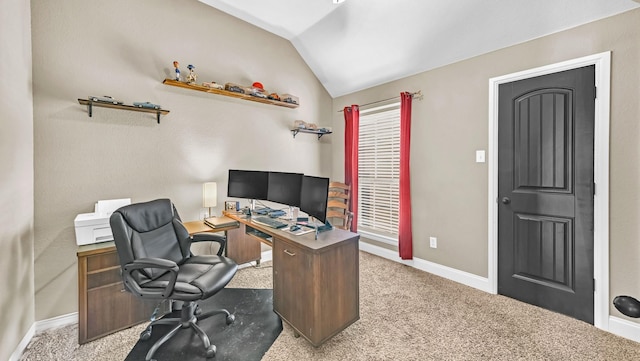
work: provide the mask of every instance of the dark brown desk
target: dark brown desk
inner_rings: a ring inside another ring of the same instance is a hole
[[[274,311],[295,330],[295,336],[303,335],[313,346],[318,346],[359,319],[359,235],[344,230],[336,229],[319,233],[317,241],[313,232],[297,236],[288,232],[255,223],[250,220],[231,213],[224,214],[238,221],[240,225],[237,229],[227,232],[228,246],[237,242],[271,245],[273,249],[273,293]]]
[[[205,232],[227,232],[227,256],[240,263],[260,260],[261,242],[273,247],[273,293],[274,311],[295,330],[295,336],[301,335],[317,347],[359,319],[359,235],[339,229],[321,232],[316,241],[313,233],[298,236],[252,222],[233,214],[225,214],[239,222],[239,226],[212,228],[200,221],[184,222],[185,226],[190,234]],[[156,301],[142,301],[125,291],[120,276],[120,266],[114,242],[95,244],[78,247],[79,319],[79,343],[84,343],[147,320],[155,305]]]
[[[120,265],[114,242],[105,242],[101,243],[79,246],[77,251],[78,265],[78,288],[79,304],[78,311],[79,323],[78,328],[79,335],[78,343],[82,344],[148,320],[157,304],[157,300],[142,300],[125,291],[120,272]]]
[[[243,236],[239,226],[235,226],[215,228],[210,227],[201,220],[197,221],[193,221],[182,223],[190,234],[208,232],[226,232],[227,238],[232,241],[227,242],[226,252],[226,256],[234,260],[236,263],[241,264],[255,261],[259,264],[261,256],[261,250],[260,243]]]
[[[120,272],[121,268],[114,241],[79,246],[77,250],[78,267],[79,325],[78,329],[80,345],[115,332],[149,320],[158,300],[142,300],[125,291]],[[184,223],[189,233],[228,231],[238,227],[228,227],[221,229],[213,229],[207,226],[201,221]],[[164,303],[161,314],[169,310]]]

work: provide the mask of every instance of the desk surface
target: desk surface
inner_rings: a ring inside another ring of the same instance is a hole
[[[228,243],[232,244],[237,240],[242,239],[246,241],[262,242],[264,238],[270,238],[272,247],[273,293],[274,311],[288,324],[294,329],[294,335],[301,335],[317,347],[359,319],[359,235],[345,230],[335,229],[320,232],[315,240],[315,232],[297,235],[285,229],[277,229],[253,222],[250,218],[244,218],[237,214],[227,213],[227,217],[237,220],[241,224],[239,229],[228,232]]]
[[[184,222],[183,224],[187,230],[190,235],[195,233],[214,232],[223,232],[234,229],[238,228],[240,226],[236,225],[223,227],[213,228],[205,224],[203,220],[194,221]]]
[[[296,235],[286,230],[277,229],[253,222],[252,222],[250,217],[243,218],[241,215],[225,212],[225,216],[231,218],[260,231],[280,238],[286,241],[293,242],[312,251],[318,251],[324,249],[329,248],[357,235],[345,230],[335,228],[328,231],[319,232],[317,240],[315,238],[315,232],[312,232],[300,235]]]
[[[77,256],[88,256],[94,254],[109,252],[116,248],[114,241],[106,241],[108,242],[103,242],[78,246],[77,251]],[[238,225],[217,228],[213,228],[205,224],[201,219],[197,221],[191,221],[183,223],[189,234],[208,232],[222,232],[238,228]]]

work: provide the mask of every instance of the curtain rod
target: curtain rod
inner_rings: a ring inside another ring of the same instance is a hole
[[[359,105],[359,109],[360,108],[379,103],[400,98],[400,96],[397,96],[390,98],[376,101],[368,103],[361,105]],[[411,93],[409,94],[414,98],[420,100],[424,99],[420,89],[416,92]],[[342,109],[337,112],[343,112],[344,110]]]

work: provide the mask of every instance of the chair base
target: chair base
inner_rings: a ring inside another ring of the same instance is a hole
[[[197,322],[217,314],[226,314],[226,324],[229,325],[235,321],[235,316],[224,309],[214,310],[203,313],[195,301],[190,302],[186,302],[182,305],[180,318],[163,318],[152,321],[146,329],[140,334],[140,340],[146,341],[151,338],[152,327],[155,325],[170,325],[174,326],[171,330],[154,344],[148,352],[144,361],[154,361],[153,356],[158,349],[166,342],[174,336],[180,329],[191,328],[203,342],[206,353],[206,358],[211,358],[215,357],[216,351],[216,346],[211,344],[208,336],[197,324]]]

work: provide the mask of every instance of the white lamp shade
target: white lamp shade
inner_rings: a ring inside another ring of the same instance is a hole
[[[208,182],[203,184],[203,207],[207,207],[209,208],[216,207],[217,199],[217,182]]]

